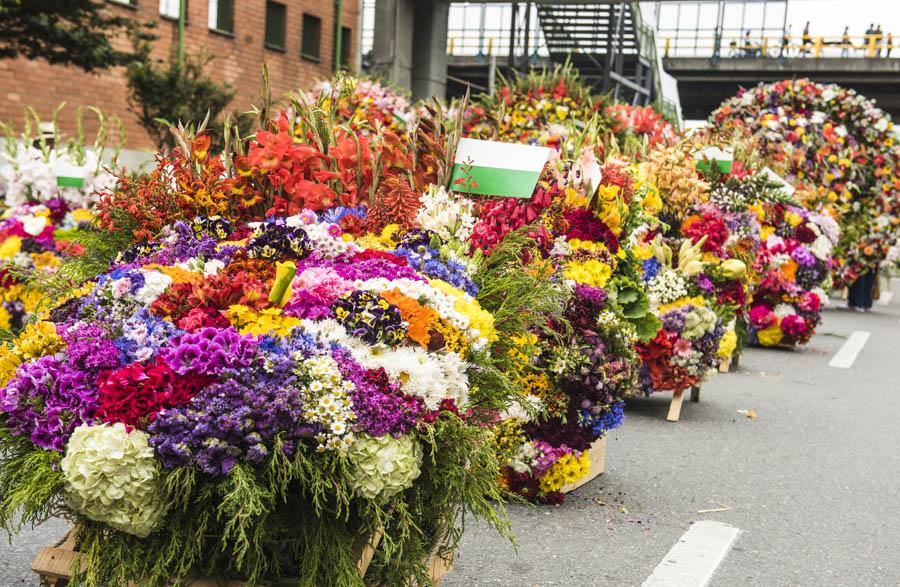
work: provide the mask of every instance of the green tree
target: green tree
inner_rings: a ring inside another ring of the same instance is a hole
[[[14,58],[20,56],[30,59],[44,59],[53,64],[73,65],[87,71],[131,64],[137,57],[133,52],[117,49],[111,39],[131,33],[138,33],[140,27],[135,20],[114,15],[100,2],[93,0],[0,0],[0,59]]]
[[[137,42],[135,51],[142,58],[128,67],[127,76],[130,92],[129,101],[138,116],[140,122],[159,148],[174,146],[174,139],[169,128],[176,123],[201,123],[208,115],[210,123],[216,122],[235,95],[229,84],[219,85],[204,73],[204,68],[212,59],[200,56],[187,56],[181,65],[173,54],[168,60],[157,65],[150,54],[150,45],[146,42]],[[210,124],[209,128],[216,128],[216,124]]]

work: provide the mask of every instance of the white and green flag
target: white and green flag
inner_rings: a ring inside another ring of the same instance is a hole
[[[551,152],[549,148],[527,145],[462,138],[459,143],[455,156],[451,179],[451,188],[458,192],[482,195],[500,196],[520,198],[530,198]]]

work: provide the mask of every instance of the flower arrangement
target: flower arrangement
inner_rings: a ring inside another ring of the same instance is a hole
[[[747,316],[751,342],[766,346],[792,346],[805,343],[810,339],[821,319],[821,308],[828,300],[822,285],[828,281],[832,263],[831,256],[839,231],[836,222],[830,216],[812,213],[800,207],[774,203],[755,204],[752,208],[760,222],[761,247],[755,265],[759,280],[755,287]]]
[[[349,121],[354,124],[366,123],[374,129],[378,125],[397,131],[401,130],[414,122],[415,114],[408,98],[399,91],[376,79],[365,78],[357,79],[345,75],[334,79],[317,83],[309,95],[313,102],[323,98],[322,107],[335,110],[340,119]]]
[[[618,141],[623,144],[630,136],[642,142],[645,138],[650,147],[673,145],[678,141],[678,131],[670,122],[650,106],[634,106],[627,104],[611,104],[605,108],[605,114],[613,120],[612,132],[616,135]]]
[[[900,223],[896,218],[897,164],[891,118],[855,91],[832,85],[824,85],[802,79],[758,85],[725,102],[712,116],[717,126],[735,126],[745,128],[756,134],[763,155],[796,186],[801,200],[810,209],[822,211],[837,219],[843,234],[835,249],[834,279],[837,286],[852,282],[863,272],[875,269],[886,251],[882,228]]]
[[[139,178],[123,178],[100,198],[91,248],[67,264],[68,288],[43,292],[52,309],[43,321],[28,325],[0,357],[0,489],[15,497],[0,506],[0,524],[7,528],[61,511],[79,525],[77,548],[89,562],[76,580],[87,585],[136,583],[158,586],[204,574],[255,581],[286,576],[307,584],[361,584],[354,545],[362,537],[384,533],[365,581],[401,585],[424,575],[426,560],[436,551],[452,550],[461,536],[461,516],[475,514],[507,533],[501,508],[500,465],[490,424],[526,395],[513,375],[510,341],[549,320],[562,320],[564,290],[529,242],[512,234],[494,243],[492,254],[472,253],[472,203],[448,191],[440,163],[452,155],[453,124],[432,107],[413,137],[347,120],[300,94],[250,140],[212,154],[206,134],[177,133],[178,148],[159,157],[157,169]]]

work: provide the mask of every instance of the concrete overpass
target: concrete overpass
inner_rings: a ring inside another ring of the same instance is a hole
[[[876,101],[877,105],[892,115],[895,120],[900,120],[900,58],[829,58],[763,58],[723,57],[716,60],[702,57],[663,57],[663,68],[677,80],[684,119],[705,119],[725,99],[736,94],[740,87],[749,87],[761,82],[771,82],[787,79],[808,77],[816,82],[833,83],[853,89],[867,97]]]

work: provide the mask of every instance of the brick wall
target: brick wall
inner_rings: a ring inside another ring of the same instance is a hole
[[[208,30],[208,0],[188,0],[188,18],[185,36],[186,54],[209,54],[214,58],[207,67],[207,73],[217,81],[230,83],[237,94],[229,109],[244,111],[260,97],[262,63],[268,64],[273,99],[278,99],[291,90],[310,87],[316,80],[329,76],[333,68],[335,4],[333,0],[281,0],[287,7],[285,51],[274,51],[264,46],[266,0],[234,0],[234,35],[230,36]],[[21,128],[24,107],[31,105],[46,121],[54,108],[64,101],[68,103],[58,121],[63,134],[73,134],[75,111],[78,106],[98,105],[106,114],[116,114],[124,121],[128,137],[127,146],[131,148],[151,148],[152,143],[129,108],[127,88],[122,67],[94,73],[86,73],[77,68],[51,65],[43,61],[0,60],[0,119]],[[159,17],[159,0],[138,0],[135,9],[108,2],[110,9],[142,22],[155,21],[154,58],[165,59],[177,42],[177,22]],[[322,18],[321,45],[321,61],[317,63],[300,58],[302,19],[304,11]],[[351,29],[351,56],[358,51],[359,0],[343,0],[343,25]],[[91,133],[97,128],[86,114],[85,130]]]

